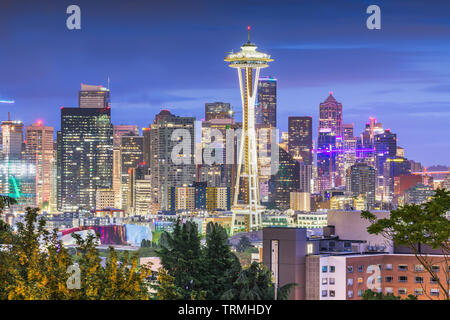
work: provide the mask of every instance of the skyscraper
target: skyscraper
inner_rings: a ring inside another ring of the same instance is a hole
[[[330,129],[333,134],[337,136],[343,136],[343,121],[342,123],[343,115],[342,104],[335,99],[331,91],[329,95],[324,102],[319,104],[319,133],[321,129]]]
[[[25,128],[26,132],[26,159],[34,163],[36,167],[36,201],[38,206],[43,209],[48,209],[52,184],[51,180],[52,174],[52,169],[54,158],[54,148],[53,135],[54,131],[53,127],[48,126],[44,126],[40,120],[35,123]]]
[[[113,125],[113,143],[114,147],[120,147],[121,139],[122,136],[137,135],[135,136],[139,135],[139,129],[137,125]]]
[[[347,191],[351,192],[354,197],[364,196],[367,204],[367,209],[373,209],[375,202],[375,169],[372,167],[364,163],[358,163],[348,168],[347,173],[347,184],[346,182]]]
[[[99,91],[85,90],[95,86],[83,86],[79,96],[83,107],[75,108],[61,107],[61,136],[60,140],[61,146],[60,154],[61,186],[61,209],[65,211],[73,211],[79,209],[89,210],[95,208],[96,194],[96,188],[112,188],[113,134],[113,128],[111,122],[111,110],[109,106],[109,92],[104,90]],[[102,107],[97,107],[101,97],[103,97]],[[99,94],[92,94],[94,98],[92,100],[88,98],[93,91]]]
[[[288,116],[288,149],[293,158],[297,160],[303,161],[305,165],[313,165],[312,148],[312,117],[308,116]]]
[[[79,108],[105,108],[110,107],[110,91],[102,86],[81,84],[81,89],[79,92]]]
[[[396,134],[394,134],[387,128],[383,133],[375,135],[374,141],[375,153],[375,166],[377,174],[377,192],[376,196],[377,200],[385,202],[389,202],[392,200],[394,183],[390,173],[390,167],[388,162],[386,161],[390,158],[395,158],[397,150],[397,139]]]
[[[8,121],[2,121],[1,127],[2,129],[2,153],[4,158],[13,159],[21,159],[22,157],[23,130],[24,125],[22,121],[14,120],[10,120],[9,113],[8,114]]]
[[[152,201],[154,210],[169,210],[169,187],[180,187],[192,185],[195,180],[194,148],[195,144],[195,133],[194,128],[195,122],[195,118],[191,117],[181,117],[173,115],[169,110],[162,110],[155,118],[154,123],[150,125],[150,170],[152,190]],[[173,155],[175,146],[179,145],[183,141],[188,145],[188,150],[183,150],[183,153]],[[178,136],[177,133],[183,134],[183,137]],[[180,160],[181,163],[174,162]]]
[[[284,210],[289,209],[290,205],[290,196],[291,192],[299,191],[299,172],[300,168],[299,166],[299,162],[292,157],[289,153],[284,150],[280,148],[279,151],[279,168],[277,173],[270,178],[269,183],[269,187],[271,198],[271,202],[275,204],[277,208]]]
[[[317,158],[317,191],[325,190],[334,187],[334,178],[336,171],[336,136],[331,128],[323,128],[319,133],[318,139]]]
[[[352,124],[343,124],[343,139],[345,140],[350,139],[354,137],[354,125]]]
[[[384,164],[388,158],[395,158],[397,150],[397,139],[396,134],[392,133],[388,128],[383,133],[375,135],[375,140],[374,145],[375,143],[376,159],[376,167],[379,174],[383,173]]]
[[[261,77],[258,82],[258,90],[257,88],[258,96],[257,104],[255,107],[255,112],[256,124],[264,124],[268,125],[273,128],[277,128],[277,79],[270,77]]]
[[[129,190],[129,181],[130,175],[131,170],[136,168],[139,165],[143,165],[143,137],[131,135],[133,133],[129,131],[129,135],[125,135],[121,137],[120,152],[121,162],[120,160],[121,174],[121,203],[122,209],[126,210],[130,209],[127,207],[129,192],[133,192],[133,190]]]

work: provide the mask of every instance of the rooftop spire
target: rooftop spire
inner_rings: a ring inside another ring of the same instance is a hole
[[[249,26],[247,26],[248,34],[248,43],[250,43],[250,33],[251,27]]]

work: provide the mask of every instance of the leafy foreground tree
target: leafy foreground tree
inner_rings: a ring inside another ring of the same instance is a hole
[[[363,293],[362,298],[364,300],[417,300],[417,296],[410,294],[404,299],[400,299],[402,298],[400,296],[396,296],[392,293],[383,294],[382,292],[376,292],[369,289],[368,289]]]
[[[246,268],[242,269],[238,259],[230,249],[226,232],[220,225],[211,223],[207,224],[206,245],[202,248],[200,244],[200,237],[195,223],[189,221],[182,225],[180,220],[176,221],[172,233],[165,232],[160,238],[164,240],[158,253],[161,258],[161,262],[165,270],[163,275],[159,275],[163,281],[157,289],[157,298],[179,299],[179,297],[186,299],[274,299],[274,290],[270,271],[262,265],[255,263]],[[279,290],[278,299],[286,299],[293,285],[288,285]]]
[[[220,299],[229,300],[275,300],[275,291],[270,270],[260,263],[253,262],[249,267],[242,269],[233,285],[231,289],[223,293]],[[287,284],[277,290],[277,300],[285,300],[288,298],[290,291],[296,284]]]
[[[91,235],[85,239],[75,235],[78,246],[76,258],[80,272],[80,289],[69,289],[68,284],[69,277],[73,274],[67,272],[70,266],[74,266],[75,259],[69,255],[68,251],[58,239],[56,231],[50,233],[45,228],[45,219],[39,219],[38,213],[39,209],[26,208],[25,223],[17,223],[17,233],[5,241],[6,249],[0,252],[0,299],[40,300],[85,299],[148,299],[148,285],[145,279],[149,274],[147,268],[137,268],[137,255],[130,259],[126,253],[119,260],[115,251],[111,247],[109,256],[104,267],[101,264],[101,260],[95,246],[95,237]]]
[[[412,204],[406,205],[395,210],[392,210],[389,218],[377,219],[376,215],[366,211],[361,212],[361,217],[368,220],[372,223],[367,229],[370,234],[380,234],[388,240],[392,240],[395,244],[407,246],[414,254],[417,259],[432,278],[436,280],[445,299],[449,300],[449,289],[450,281],[449,272],[444,272],[445,278],[440,278],[432,266],[439,263],[444,265],[445,271],[449,271],[450,237],[450,220],[445,217],[446,213],[450,211],[450,192],[446,191],[442,189],[438,189],[430,201],[420,205]],[[439,250],[444,259],[438,259],[434,256],[426,254],[420,249],[424,245]]]
[[[160,249],[157,252],[161,259],[161,263],[169,275],[174,278],[174,284],[181,295],[184,299],[190,299],[193,293],[196,296],[201,294],[197,291],[202,291],[204,278],[202,274],[202,260],[200,244],[200,237],[199,237],[196,224],[188,221],[183,225],[178,219],[171,234],[165,233]]]

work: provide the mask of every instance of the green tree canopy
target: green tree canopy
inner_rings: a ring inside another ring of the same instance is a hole
[[[368,220],[372,223],[367,229],[370,234],[379,234],[399,245],[405,245],[410,249],[432,278],[437,279],[440,289],[446,299],[449,299],[449,289],[450,279],[447,271],[445,273],[447,279],[440,279],[435,270],[433,270],[432,265],[441,262],[448,271],[449,263],[448,257],[450,253],[450,220],[445,216],[450,210],[450,192],[442,189],[437,189],[430,201],[419,205],[414,204],[410,204],[400,207],[396,210],[392,210],[388,218],[377,219],[376,215],[368,211],[361,212],[361,217]],[[425,254],[421,248],[424,244],[441,252],[443,259],[439,260],[431,255]]]

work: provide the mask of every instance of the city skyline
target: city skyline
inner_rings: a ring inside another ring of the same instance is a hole
[[[168,15],[169,4],[147,4],[139,1],[124,9],[119,3],[98,1],[93,5],[81,0],[82,30],[70,31],[65,28],[65,3],[56,5],[43,1],[29,12],[20,10],[20,5],[7,2],[2,3],[0,40],[9,44],[8,49],[0,53],[0,59],[6,62],[0,80],[0,100],[15,100],[15,104],[1,104],[0,113],[5,120],[9,110],[13,119],[23,120],[26,126],[39,120],[59,130],[59,106],[72,107],[77,105],[76,90],[81,82],[107,86],[109,76],[111,83],[112,124],[136,124],[141,128],[147,126],[162,108],[167,108],[177,115],[203,118],[204,103],[222,101],[238,109],[240,105],[237,82],[218,58],[245,41],[245,26],[252,25],[252,38],[264,50],[270,51],[277,60],[268,72],[262,72],[261,76],[273,76],[278,79],[278,124],[280,131],[287,131],[287,116],[313,116],[313,132],[317,132],[318,106],[332,90],[337,100],[343,103],[343,123],[353,123],[355,135],[363,131],[365,124],[371,115],[398,134],[399,146],[406,148],[406,157],[427,165],[448,164],[447,144],[450,97],[449,65],[446,57],[450,48],[444,41],[450,33],[449,23],[443,19],[447,3],[436,1],[437,6],[420,7],[414,0],[404,9],[399,1],[383,5],[383,28],[378,31],[365,29],[367,0],[319,8],[309,1],[291,4],[291,13],[285,4],[275,7],[265,1],[256,11],[261,14],[247,16],[241,13],[225,13],[223,23],[215,21],[214,16],[224,13],[222,4],[203,5],[201,1],[184,4],[174,1],[169,3],[178,7]],[[251,9],[252,1],[242,3],[245,12]],[[283,21],[275,16],[282,11]],[[31,44],[36,50],[26,50]],[[184,59],[195,62],[186,65]],[[273,16],[272,24],[266,23]],[[164,22],[157,14],[165,17]]]

